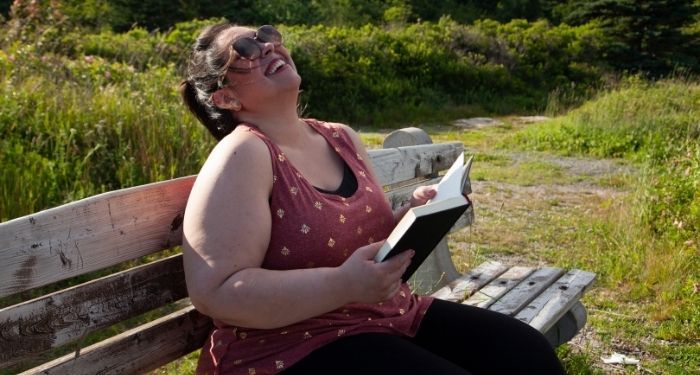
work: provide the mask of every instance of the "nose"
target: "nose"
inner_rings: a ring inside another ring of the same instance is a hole
[[[275,48],[274,44],[270,42],[265,42],[267,43],[262,43],[261,56],[263,58],[267,56],[271,53],[274,52]]]

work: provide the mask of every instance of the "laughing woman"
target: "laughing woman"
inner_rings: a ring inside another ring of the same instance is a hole
[[[195,43],[181,90],[184,102],[218,141],[199,174],[186,207],[183,245],[184,263],[189,295],[196,309],[214,319],[215,327],[201,352],[197,372],[203,374],[424,374],[563,373],[557,357],[543,336],[527,325],[503,315],[413,294],[400,278],[412,255],[410,251],[382,263],[374,263],[373,257],[403,212],[392,212],[357,134],[346,125],[299,118],[297,106],[301,78],[279,32],[270,25],[256,29],[220,24],[205,28]],[[411,206],[422,205],[436,192],[430,187],[414,191]]]

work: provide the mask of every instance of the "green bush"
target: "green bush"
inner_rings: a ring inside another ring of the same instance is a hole
[[[549,92],[562,85],[585,87],[599,78],[601,73],[594,63],[596,30],[594,26],[572,27],[567,26],[553,27],[544,22],[516,21],[503,25],[493,21],[478,23],[474,26],[460,25],[447,17],[436,23],[418,23],[399,28],[386,28],[369,25],[359,28],[317,26],[285,28],[293,55],[304,80],[305,100],[312,115],[344,121],[376,124],[399,119],[387,118],[389,112],[411,114],[419,108],[431,108],[436,112],[449,105],[480,105],[490,111],[534,110],[544,108]]]
[[[563,24],[555,27],[543,20],[532,22],[521,20],[515,20],[502,24],[491,20],[477,21],[475,27],[487,36],[504,44],[508,55],[512,74],[519,79],[521,85],[520,89],[539,95],[545,95],[555,88],[569,86],[573,82],[579,83],[582,88],[594,82],[602,73],[596,65],[600,52],[602,37],[600,30],[595,23],[574,27]]]

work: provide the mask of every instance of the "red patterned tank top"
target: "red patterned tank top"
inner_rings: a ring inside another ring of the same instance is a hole
[[[262,268],[279,270],[340,266],[357,248],[386,238],[394,225],[393,213],[384,196],[383,189],[372,180],[366,164],[370,162],[361,158],[348,134],[339,125],[308,119],[306,123],[322,135],[354,173],[358,183],[354,194],[346,198],[330,193],[321,192],[310,184],[287,159],[279,147],[256,127],[247,128],[267,144],[272,159],[273,185],[269,201],[272,218],[271,238]],[[369,332],[380,332],[408,336],[414,336],[432,298],[412,294],[405,282],[394,298],[377,304],[350,304],[336,310],[278,329],[254,329],[230,326],[215,321],[215,327],[201,352],[197,374],[273,374],[288,368],[314,350],[343,336]]]

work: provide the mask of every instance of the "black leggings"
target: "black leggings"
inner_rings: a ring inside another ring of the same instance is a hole
[[[429,308],[415,337],[409,338],[380,333],[368,333],[345,337],[318,349],[285,371],[285,375],[304,374],[400,374],[404,375],[417,374],[564,374],[563,369],[553,349],[543,335],[528,325],[508,316],[483,309],[435,299]]]

